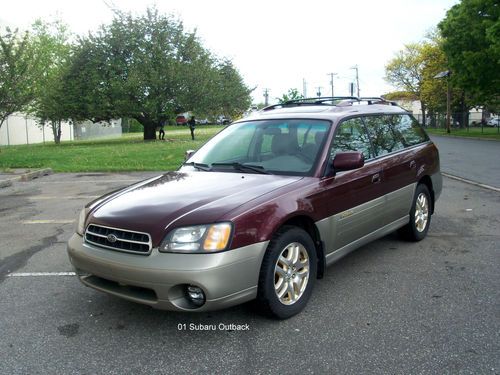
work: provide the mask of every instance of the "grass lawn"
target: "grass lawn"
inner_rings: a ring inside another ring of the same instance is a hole
[[[498,128],[492,127],[484,127],[482,132],[481,127],[470,127],[469,130],[465,129],[456,128],[452,128],[450,135],[453,136],[467,137],[476,138],[485,138],[497,140],[500,140],[500,133]],[[426,128],[426,131],[430,134],[438,135],[447,136],[446,129],[442,128]]]
[[[177,169],[183,160],[185,151],[189,149],[197,149],[223,127],[220,126],[197,126],[195,133],[195,141],[191,140],[189,128],[185,127],[165,127],[165,141],[152,141],[144,142],[142,133],[123,134],[121,138],[63,142],[59,145],[51,144],[46,144],[11,146],[0,147],[0,170],[6,170],[16,168],[43,168],[50,167],[56,172],[80,172],[99,171],[103,172],[120,171],[143,171],[156,170],[161,171]]]

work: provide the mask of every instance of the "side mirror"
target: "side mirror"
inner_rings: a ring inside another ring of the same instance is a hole
[[[185,160],[188,160],[195,152],[195,150],[186,150],[185,153]]]
[[[360,168],[364,166],[364,155],[360,152],[342,152],[337,154],[336,154],[333,160],[333,167],[335,171],[343,171],[356,169]]]

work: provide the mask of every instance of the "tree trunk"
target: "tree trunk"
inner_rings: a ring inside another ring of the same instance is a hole
[[[435,112],[433,111],[429,111],[429,115],[430,121],[429,126],[433,128],[436,128],[436,123]]]
[[[144,140],[156,140],[156,124],[153,124],[149,125],[143,125],[144,127]]]
[[[425,129],[426,125],[426,105],[421,101],[422,118],[422,125]]]
[[[142,125],[143,125],[144,130],[143,134],[144,136],[144,140],[156,140],[156,128],[160,125],[145,116],[139,116],[135,119]]]
[[[52,121],[51,124],[52,129],[54,137],[54,141],[56,144],[60,144],[60,141],[62,132],[61,125],[61,121]]]

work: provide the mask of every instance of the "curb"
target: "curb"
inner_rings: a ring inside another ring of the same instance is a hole
[[[27,181],[40,177],[47,175],[54,173],[53,172],[51,168],[45,168],[43,169],[35,170],[21,175],[20,178],[21,181]]]
[[[3,188],[8,187],[12,185],[12,181],[15,179],[8,179],[10,180],[6,180],[0,181],[0,188]]]
[[[429,132],[428,135],[432,137],[435,136],[435,137],[448,138],[468,139],[484,141],[487,141],[500,142],[500,140],[499,139],[491,138],[471,137],[461,136],[456,135],[452,135],[434,134]]]
[[[441,172],[442,175],[448,178],[472,185],[479,187],[497,192],[500,192],[500,188],[493,186],[485,184],[470,180],[460,177],[443,172]]]
[[[53,170],[50,168],[43,168],[45,169],[34,170],[9,179],[0,181],[0,188],[3,188],[12,186],[13,182],[20,181],[26,182],[35,179],[39,177],[45,176],[53,173]]]

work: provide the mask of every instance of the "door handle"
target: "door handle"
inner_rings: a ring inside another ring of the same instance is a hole
[[[410,169],[416,168],[416,163],[413,159],[412,161],[410,161],[409,165]]]
[[[372,183],[379,183],[381,182],[381,178],[379,173],[377,173],[373,175],[372,178]]]

